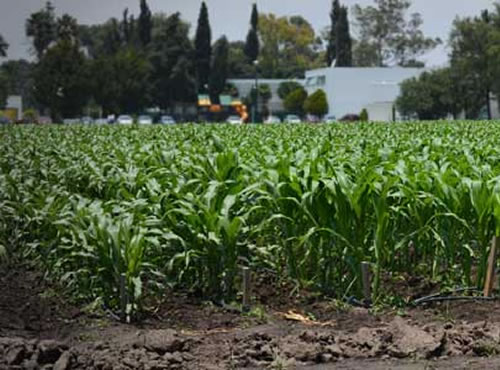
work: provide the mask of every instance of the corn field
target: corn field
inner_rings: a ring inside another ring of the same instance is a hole
[[[129,313],[139,310],[146,294],[165,294],[165,287],[191,291],[213,300],[233,299],[239,289],[238,278],[241,266],[250,266],[254,272],[269,271],[300,286],[339,298],[361,292],[360,262],[368,261],[373,265],[375,295],[380,292],[381,275],[408,273],[450,284],[482,286],[485,276],[491,237],[500,232],[500,122],[437,122],[431,123],[379,124],[238,126],[116,127],[34,126],[0,128],[0,253],[3,259],[20,258],[41,267],[48,278],[61,282],[76,299],[98,301],[115,310],[120,304],[120,276],[125,276]]]

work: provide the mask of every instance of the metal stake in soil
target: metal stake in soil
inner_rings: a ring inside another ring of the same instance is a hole
[[[242,305],[243,311],[249,311],[250,309],[251,293],[251,273],[250,268],[246,267],[242,267],[243,283],[243,303]]]
[[[128,300],[126,288],[126,278],[125,274],[121,274],[120,277],[119,281],[120,301],[120,318],[122,322],[126,322],[127,315],[126,311]]]
[[[362,281],[363,286],[364,304],[369,307],[372,303],[371,290],[371,288],[370,263],[368,262],[361,262]]]

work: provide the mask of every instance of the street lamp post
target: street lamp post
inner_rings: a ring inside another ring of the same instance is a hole
[[[255,98],[253,110],[253,115],[252,122],[256,124],[257,117],[259,113],[259,95],[258,76],[258,68],[259,62],[257,59],[253,61],[253,63],[255,67],[255,87],[256,91],[255,94]]]

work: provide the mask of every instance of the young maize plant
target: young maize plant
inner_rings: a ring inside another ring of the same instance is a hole
[[[240,267],[251,266],[257,274],[265,268],[299,285],[337,298],[362,294],[361,262],[372,263],[374,299],[384,294],[383,278],[400,274],[419,275],[446,285],[483,286],[491,238],[500,233],[500,122],[451,122],[387,124],[240,126],[122,127],[46,126],[0,127],[0,259],[22,258],[43,268],[49,278],[60,281],[74,297],[87,301],[96,300],[117,312],[126,294],[128,316],[142,310],[145,297],[162,297],[166,286],[196,292],[207,299],[230,301],[237,297]],[[125,293],[120,287],[125,276]]]

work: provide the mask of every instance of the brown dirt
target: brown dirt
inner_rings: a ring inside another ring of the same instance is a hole
[[[0,269],[0,369],[259,369],[263,368],[314,369],[455,369],[500,368],[500,348],[500,302],[434,304],[428,307],[401,311],[377,313],[361,308],[340,309],[331,302],[305,293],[290,295],[273,295],[272,291],[292,291],[272,280],[257,282],[257,299],[261,311],[245,315],[194,300],[183,295],[170,295],[155,314],[151,314],[139,324],[130,325],[118,323],[105,314],[86,313],[69,303],[58,293],[58,289],[45,282],[42,275],[28,268],[16,266]]]

